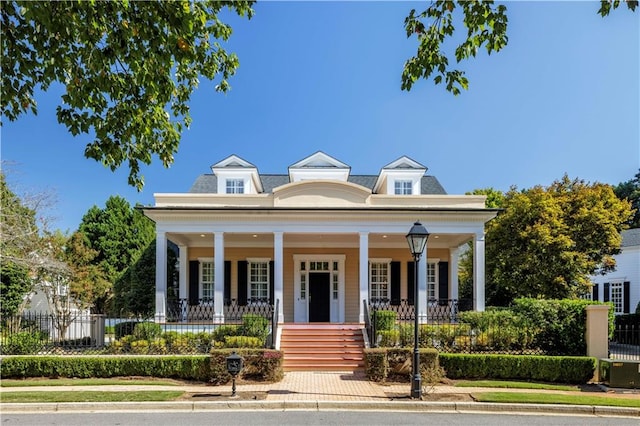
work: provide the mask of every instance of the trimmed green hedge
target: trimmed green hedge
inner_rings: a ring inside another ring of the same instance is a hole
[[[513,379],[578,384],[586,383],[593,378],[597,363],[596,358],[588,357],[540,356],[512,355],[453,354],[440,353],[439,358],[440,364],[444,369],[448,378],[453,379]]]
[[[226,357],[233,352],[229,349],[214,350],[208,355],[187,355],[145,356],[141,355],[123,356],[15,356],[5,357],[0,360],[0,378],[50,377],[89,378],[98,377],[102,378],[136,376],[158,377],[210,382],[217,384],[227,383],[232,379],[226,369]],[[244,358],[244,366],[240,374],[240,378],[251,380],[268,381],[280,381],[283,377],[282,352],[274,350],[256,349],[236,349],[237,353]]]
[[[412,369],[413,350],[408,348],[376,348],[376,349],[365,349],[365,371],[367,376],[370,380],[378,382],[391,381],[410,381],[411,377]],[[421,377],[424,383],[438,383],[444,376],[444,372],[439,365],[438,357],[438,353],[435,349],[423,348],[419,350]]]
[[[243,368],[238,378],[251,380],[275,382],[280,381],[284,377],[283,366],[283,355],[281,351],[276,350],[239,348],[234,350],[230,349],[215,349],[211,350],[210,362],[211,376],[211,382],[215,384],[223,384],[229,382],[232,378],[226,368],[226,358],[234,351],[243,358]]]
[[[6,357],[1,360],[0,369],[0,377],[5,378],[47,377],[54,378],[63,377],[86,378],[98,377],[102,378],[126,376],[144,376],[172,378],[190,380],[205,381],[209,380],[211,369],[208,355],[193,355],[191,356],[49,356],[24,356]]]

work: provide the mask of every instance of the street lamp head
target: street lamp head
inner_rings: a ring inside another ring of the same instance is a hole
[[[428,238],[430,234],[422,224],[418,221],[416,221],[406,236],[409,247],[414,259],[419,259],[425,248]]]

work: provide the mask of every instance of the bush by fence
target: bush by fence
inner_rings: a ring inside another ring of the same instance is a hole
[[[284,377],[283,366],[283,356],[281,351],[265,349],[238,349],[234,351],[244,359],[244,365],[239,377],[243,379],[252,380],[274,382],[280,381]],[[211,377],[210,381],[214,384],[224,384],[229,382],[232,378],[226,368],[226,359],[233,351],[229,349],[214,350],[211,353],[210,361]]]
[[[418,346],[425,348],[432,347],[442,352],[459,353],[498,353],[505,354],[582,356],[586,354],[586,306],[603,303],[582,300],[543,300],[522,298],[515,300],[511,308],[489,308],[484,312],[458,312],[457,323],[420,324]],[[414,322],[412,317],[395,322],[395,312],[373,310],[372,315],[373,331],[376,335],[371,337],[372,346],[381,347],[413,347],[414,336],[413,332]],[[613,336],[613,310],[609,310],[609,332]]]
[[[97,377],[101,378],[139,376],[181,379],[224,384],[232,379],[226,369],[226,357],[230,355],[231,350],[212,350],[211,355],[169,356],[15,356],[2,358],[0,365],[0,378],[11,378],[47,377],[90,378]],[[236,351],[244,358],[244,366],[240,374],[240,378],[263,381],[279,381],[283,378],[282,355],[280,351],[261,349],[241,349]]]
[[[96,377],[103,378],[127,376],[141,376],[171,378],[200,381],[208,381],[211,376],[211,372],[209,356],[203,355],[196,355],[192,356],[46,356],[16,356],[3,358],[0,367],[0,377],[7,378],[50,377],[89,378]]]
[[[521,355],[467,354],[439,354],[440,365],[444,368],[446,376],[451,379],[495,379],[526,380],[578,384],[586,383],[593,378],[597,363],[597,359],[590,357],[532,356]]]
[[[412,363],[413,351],[408,348],[379,348],[365,350],[365,369],[367,377],[371,380],[376,382],[393,381],[410,381],[412,370]],[[419,351],[420,363],[420,372],[423,383],[437,383],[444,377],[444,373],[438,362],[438,352],[433,349],[422,349]]]

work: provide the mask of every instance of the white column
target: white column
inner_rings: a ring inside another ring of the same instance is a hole
[[[460,247],[455,247],[457,248],[450,249],[450,285],[449,292],[450,290],[449,298],[455,300],[459,299],[459,284],[458,279],[459,265],[459,261]]]
[[[428,308],[427,303],[427,266],[428,262],[427,255],[427,250],[425,250],[419,260],[416,266],[416,273],[418,273],[418,319],[420,324],[426,324],[428,320],[427,315]]]
[[[188,247],[184,245],[179,245],[179,296],[181,311],[181,316],[183,321],[187,321],[186,320],[188,297],[187,279],[188,263]]]
[[[358,302],[360,307],[359,322],[364,323],[365,322],[363,301],[366,300],[368,303],[369,297],[368,272],[369,253],[368,232],[359,232],[359,298]]]
[[[155,322],[164,322],[166,318],[166,300],[167,278],[167,246],[166,233],[163,231],[156,231],[156,273],[155,282],[156,286],[155,309]]]
[[[279,324],[284,322],[283,303],[283,269],[284,265],[283,246],[283,232],[277,231],[279,232],[274,232],[274,302],[279,301],[278,312],[278,316],[277,320]]]
[[[215,273],[214,282],[214,322],[219,323],[224,322],[224,282],[225,278],[224,273],[225,270],[224,265],[224,232],[214,232],[214,275]]]
[[[475,236],[473,260],[473,306],[475,311],[485,311],[485,240],[484,233],[479,233]]]

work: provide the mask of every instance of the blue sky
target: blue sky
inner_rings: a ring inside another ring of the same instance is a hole
[[[8,181],[17,192],[55,192],[57,200],[49,216],[56,218],[53,227],[73,232],[90,206],[103,206],[110,195],[121,195],[132,203],[153,204],[153,192],[186,192],[198,175],[210,172],[210,166],[234,153],[256,165],[261,173],[286,173],[288,166],[319,150],[350,165],[352,174],[379,174],[380,168],[405,154],[428,167],[450,194],[460,194],[478,188],[493,187],[506,192],[512,184],[520,188],[549,184],[566,173],[571,177],[614,184],[631,179],[640,168],[640,14],[621,9],[604,19],[597,14],[598,2],[556,2],[508,3],[509,45],[502,52],[488,56],[483,53],[461,65],[470,80],[470,89],[456,97],[427,81],[419,82],[409,93],[399,90],[403,62],[414,53],[418,42],[405,36],[403,21],[411,8],[421,9],[427,2],[258,2],[253,20],[229,19],[235,32],[226,47],[237,54],[241,62],[238,72],[231,80],[232,90],[226,95],[214,93],[212,83],[203,81],[191,101],[193,124],[184,136],[174,164],[167,170],[157,163],[143,169],[146,185],[141,193],[127,185],[128,170],[112,172],[82,155],[88,136],[73,137],[54,119],[60,91],[38,95],[39,116],[25,116],[15,123],[3,120],[1,153]]]

